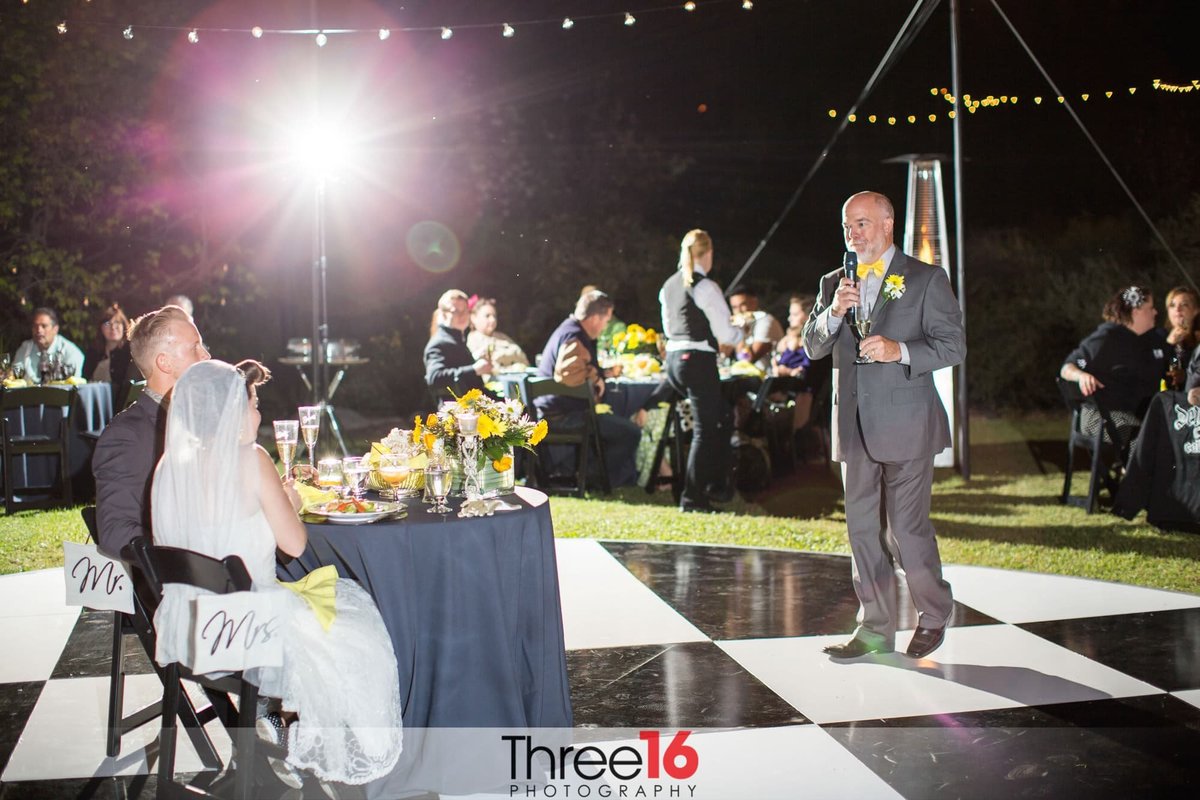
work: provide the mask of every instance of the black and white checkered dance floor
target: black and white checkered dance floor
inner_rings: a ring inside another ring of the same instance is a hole
[[[577,727],[700,728],[705,756],[720,763],[754,763],[754,770],[724,770],[706,777],[705,797],[756,798],[1104,797],[1193,796],[1200,784],[1200,596],[1062,577],[970,567],[946,567],[958,606],[945,644],[928,659],[916,662],[896,653],[837,665],[820,652],[853,630],[856,606],[846,557],[727,547],[563,540],[557,542],[570,679]],[[158,733],[154,724],[128,737],[118,758],[105,759],[103,722],[107,700],[109,615],[65,607],[60,570],[0,577],[0,798],[153,796],[154,781],[144,748]],[[130,710],[152,700],[161,687],[133,642],[126,702]],[[201,768],[185,737],[180,739],[179,771]]]

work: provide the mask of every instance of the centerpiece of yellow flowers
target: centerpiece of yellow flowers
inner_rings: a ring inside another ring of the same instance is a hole
[[[651,377],[661,372],[661,363],[658,358],[660,337],[654,329],[643,327],[635,323],[628,326],[625,331],[613,336],[613,345],[622,368],[622,375],[631,378],[644,378]]]

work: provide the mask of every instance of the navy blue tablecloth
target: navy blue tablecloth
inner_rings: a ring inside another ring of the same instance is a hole
[[[335,564],[341,576],[358,581],[375,599],[393,642],[399,666],[405,728],[559,728],[572,726],[558,579],[550,509],[545,494],[522,488],[508,500],[521,503],[522,510],[469,519],[425,513],[429,506],[413,500],[407,518],[358,526],[308,524],[309,543],[304,554],[279,570],[280,579],[293,580],[320,566]]]

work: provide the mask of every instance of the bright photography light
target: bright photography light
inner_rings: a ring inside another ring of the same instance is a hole
[[[352,160],[350,151],[351,145],[343,129],[331,123],[323,121],[315,121],[303,126],[293,136],[289,146],[292,161],[308,174],[317,179],[326,179],[338,173]]]

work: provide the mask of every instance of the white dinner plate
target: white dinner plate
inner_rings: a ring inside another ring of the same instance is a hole
[[[403,505],[399,503],[375,501],[375,510],[370,512],[344,512],[326,511],[318,507],[308,508],[306,512],[323,518],[330,522],[338,524],[367,524],[390,516],[403,509]]]

